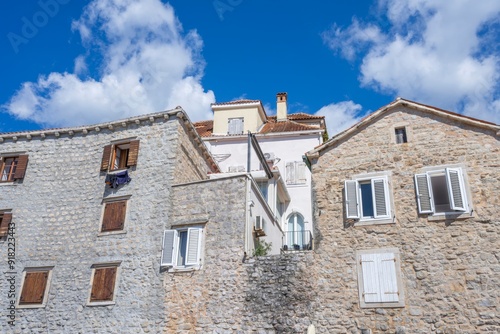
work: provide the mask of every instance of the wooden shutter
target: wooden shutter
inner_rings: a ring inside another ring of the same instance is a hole
[[[25,276],[19,304],[21,305],[28,304],[42,304],[44,298],[48,277],[48,271],[38,271],[36,272],[26,272]]]
[[[10,213],[3,213],[3,215],[1,215],[0,232],[0,237],[6,236],[8,233],[8,228],[12,218],[12,214]]]
[[[113,299],[115,283],[116,279],[117,267],[110,267],[106,268],[94,268],[94,274],[90,301],[112,301]]]
[[[201,244],[202,229],[198,228],[189,228],[188,231],[187,242],[186,261],[186,265],[195,265],[199,264]]]
[[[358,181],[354,180],[345,180],[345,203],[346,217],[348,218],[359,219],[360,217],[358,190],[359,188]]]
[[[130,146],[128,156],[127,162],[126,166],[128,167],[137,165],[138,156],[139,148],[139,140],[135,140],[130,142]]]
[[[431,189],[428,174],[424,173],[422,174],[416,174],[414,178],[415,180],[415,184],[417,201],[419,213],[425,214],[434,212],[434,205],[430,189]]]
[[[372,195],[374,203],[374,214],[375,218],[388,217],[390,216],[389,200],[388,187],[387,180],[383,178],[373,179],[371,181],[372,191]]]
[[[111,156],[113,146],[111,145],[106,145],[103,150],[102,160],[101,165],[101,171],[105,171],[109,169]]]
[[[28,161],[28,155],[20,155],[18,158],[17,164],[14,176],[14,179],[23,179],[25,175],[27,167]]]
[[[459,211],[467,211],[467,203],[465,193],[464,183],[462,175],[460,168],[446,168],[446,177],[451,209]]]
[[[162,251],[161,266],[174,266],[177,253],[177,242],[178,238],[176,230],[166,230],[164,232],[162,246]]]
[[[395,253],[381,253],[377,254],[380,262],[378,264],[379,274],[380,294],[381,302],[399,302],[399,295],[397,279]]]
[[[110,202],[105,204],[102,226],[101,232],[107,231],[122,230],[124,226],[126,211],[126,201],[120,201],[116,202]]]
[[[295,166],[294,162],[289,162],[287,163],[286,164],[286,183],[289,184],[295,184]]]
[[[295,163],[296,171],[296,175],[295,173],[297,183],[302,184],[306,183],[306,165],[304,162],[298,161]]]
[[[379,254],[361,254],[361,265],[363,285],[363,298],[365,303],[376,303],[381,302],[381,293],[380,288],[378,268],[378,264],[380,263]]]

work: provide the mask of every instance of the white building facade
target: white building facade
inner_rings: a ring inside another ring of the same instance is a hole
[[[287,93],[277,93],[277,116],[267,116],[260,100],[241,100],[213,104],[214,120],[194,123],[195,127],[219,165],[222,173],[250,173],[258,184],[265,199],[285,232],[282,243],[283,250],[304,250],[311,249],[313,236],[311,182],[311,173],[303,158],[304,153],[322,144],[326,129],[324,117],[301,113],[287,114]],[[257,140],[259,149],[252,145],[251,136]],[[272,175],[266,171],[263,161],[267,162]]]

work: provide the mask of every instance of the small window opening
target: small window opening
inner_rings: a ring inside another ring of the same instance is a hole
[[[401,128],[397,128],[395,129],[396,143],[399,144],[403,143],[407,143],[407,138],[405,126]]]

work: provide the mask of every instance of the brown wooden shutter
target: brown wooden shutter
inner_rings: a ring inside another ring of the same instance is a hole
[[[139,140],[135,140],[130,142],[130,146],[127,163],[127,167],[134,166],[137,164],[139,147]]]
[[[27,167],[28,161],[28,155],[20,155],[18,158],[18,160],[16,170],[14,175],[14,179],[23,179],[25,175]]]
[[[41,271],[39,272],[26,272],[26,273],[20,299],[20,304],[42,304],[44,296],[47,283],[48,276],[48,272]]]
[[[108,268],[96,268],[94,272],[94,276],[93,281],[90,301],[109,301],[113,300],[114,290],[116,277],[117,267],[110,267]]]
[[[9,224],[10,223],[12,218],[12,214],[10,213],[4,213],[1,219],[0,228],[0,237],[6,236],[8,232],[8,228]]]
[[[101,167],[101,171],[103,171],[108,170],[110,162],[111,153],[112,149],[112,145],[106,145],[104,148],[102,158]]]
[[[124,226],[125,217],[126,211],[126,201],[120,201],[118,202],[114,202],[106,203],[105,207],[104,212],[102,227],[102,232],[107,231],[122,230]]]

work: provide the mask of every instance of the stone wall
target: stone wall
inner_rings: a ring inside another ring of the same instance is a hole
[[[26,151],[29,155],[29,163],[24,181],[0,185],[0,209],[12,209],[16,232],[15,277],[16,297],[20,294],[22,273],[25,267],[54,266],[46,308],[16,309],[16,327],[8,326],[5,312],[1,311],[0,332],[29,333],[160,333],[164,327],[165,315],[163,276],[160,272],[160,264],[162,234],[169,220],[168,214],[171,186],[177,179],[174,169],[187,171],[180,179],[200,180],[198,173],[188,173],[193,169],[177,159],[180,125],[174,115],[167,121],[162,117],[153,122],[145,119],[140,125],[130,121],[126,126],[103,127],[98,133],[92,129],[86,134],[79,132],[70,136],[64,132],[59,136],[34,137],[30,140],[20,138],[15,142],[8,139],[0,144],[0,153]],[[107,173],[99,171],[104,146],[113,141],[133,137],[141,140],[137,166],[130,168],[131,182],[116,189],[107,188],[104,181]],[[95,307],[88,306],[92,265],[111,261],[121,261],[116,291],[115,305]],[[124,233],[99,235],[104,199],[124,195],[130,196]],[[7,241],[3,238],[0,242],[0,272],[7,272]],[[9,285],[3,277],[0,281],[0,304],[3,310],[8,304],[7,290]],[[204,158],[192,149],[190,159],[198,165]]]
[[[398,107],[373,122],[362,127],[353,135],[324,150],[313,164],[313,176],[317,223],[314,274],[317,278],[319,295],[317,301],[318,307],[312,317],[318,333],[360,333],[362,329],[371,329],[376,333],[496,333],[500,331],[499,307],[500,275],[500,198],[498,194],[500,187],[500,148],[498,136],[493,131],[470,126],[428,113]],[[427,166],[438,166],[447,164],[462,164],[466,172],[474,210],[472,217],[460,219],[437,219],[417,213],[413,176]],[[376,308],[360,309],[355,252],[360,249],[396,248],[400,251],[403,286],[406,295],[404,308]],[[393,198],[395,219],[393,224],[358,226],[344,219],[344,181],[356,174],[391,171],[390,184]],[[394,126],[407,126],[408,143],[396,144],[394,138]]]

